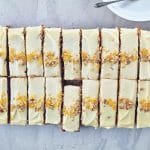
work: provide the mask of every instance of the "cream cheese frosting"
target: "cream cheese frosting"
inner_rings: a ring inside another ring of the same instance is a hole
[[[86,29],[82,30],[82,79],[91,79],[95,80],[99,78],[100,60],[100,51],[99,44],[100,38],[99,33],[99,29]]]
[[[45,123],[58,124],[61,122],[61,113],[62,97],[62,91],[61,78],[59,78],[47,77],[46,80],[46,114]]]
[[[81,121],[82,119],[82,125],[88,126],[92,126],[96,128],[98,127],[98,103],[99,87],[99,81],[97,80],[83,80],[82,85],[82,116]]]
[[[0,25],[0,67],[1,65],[0,70],[0,76],[6,76],[7,74],[6,68],[7,66],[6,62],[7,50],[7,37],[6,39],[7,35],[7,27],[1,27]]]
[[[118,82],[117,80],[105,79],[101,79],[100,84],[101,85],[100,88],[100,97],[99,95],[100,103],[100,127],[109,128],[115,127],[116,119],[117,103],[117,96]]]
[[[29,116],[29,125],[42,125],[44,122],[44,94],[45,96],[44,91],[44,87],[45,81],[43,77],[34,77],[32,78],[28,78],[28,98],[29,108],[28,112]]]
[[[141,30],[140,35],[140,74],[139,76],[141,80],[150,80],[150,70],[149,72],[150,68],[150,31],[147,31]]]
[[[61,29],[59,28],[45,28],[44,31],[44,46],[43,50],[44,56],[44,62],[45,76],[48,77],[59,77],[61,76],[61,72],[60,57],[60,39]]]
[[[76,86],[69,85],[64,87],[64,93],[63,110],[63,117],[62,128],[63,130],[71,132],[78,131],[80,127],[80,100],[81,102],[80,93],[80,87]]]
[[[64,69],[64,76],[65,80],[71,80],[76,79],[76,80],[81,78],[80,67],[80,30],[78,29],[64,29],[62,30],[63,42],[63,47],[62,54],[63,52]]]
[[[117,79],[118,77],[118,70],[119,54],[119,33],[118,28],[114,29],[110,29],[104,28],[101,30],[101,40],[102,52],[101,57],[102,61],[101,68],[101,78],[108,79]]]
[[[27,122],[27,78],[11,78],[11,98],[10,107],[11,105],[10,110],[10,123],[12,124],[21,125],[25,125]]]
[[[43,66],[42,49],[42,27],[40,26],[36,27],[27,27],[26,30],[26,45],[27,61],[27,72],[28,76],[43,76]]]
[[[8,95],[7,91],[8,93],[7,86],[7,78],[1,77],[0,80],[0,124],[7,124],[8,122],[8,96],[7,93]]]
[[[9,61],[10,75],[13,76],[25,76],[26,74],[26,60],[25,45],[24,32],[24,28],[13,28],[11,29],[12,28],[8,29],[8,38],[9,54]]]
[[[122,28],[120,30],[120,41],[121,39],[120,54],[121,65],[120,72],[120,78],[123,79],[137,79],[138,65],[138,29],[136,28],[132,29]]]
[[[136,102],[137,86],[137,81],[135,80],[131,80],[121,79],[120,82],[119,96],[118,105],[118,127],[133,128],[135,125],[135,108]]]
[[[138,101],[137,116],[137,128],[141,128],[150,127],[150,81],[139,81],[138,84]]]

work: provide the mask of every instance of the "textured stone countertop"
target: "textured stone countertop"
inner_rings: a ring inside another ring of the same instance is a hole
[[[0,126],[0,150],[150,150],[150,129],[99,129],[95,130],[92,128],[87,128],[83,127],[80,132],[74,133],[66,133],[61,131],[58,127],[49,125],[43,126]],[[9,25],[15,27],[27,26],[29,25],[33,26],[43,24],[47,26],[54,27],[74,28],[78,28],[111,27],[121,26],[124,27],[134,27],[136,26],[148,29],[150,28],[150,22],[143,22],[141,23],[128,21],[121,18],[117,16],[105,7],[106,8],[97,9],[93,8],[93,5],[96,0],[0,0],[0,25]]]

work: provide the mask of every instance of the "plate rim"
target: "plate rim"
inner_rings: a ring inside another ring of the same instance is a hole
[[[113,5],[108,5],[107,8],[111,10],[113,13],[122,18],[130,21],[141,22],[143,22],[150,21],[150,16],[146,15],[146,17],[144,16],[145,17],[141,16],[143,17],[138,17],[136,18],[132,16],[129,16],[124,13],[122,13],[113,7],[111,6]],[[108,0],[101,0],[105,2]]]

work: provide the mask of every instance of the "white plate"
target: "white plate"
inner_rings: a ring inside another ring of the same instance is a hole
[[[109,5],[108,6],[109,9],[117,15],[125,19],[135,21],[146,21],[150,20],[150,0],[136,0],[138,1],[125,0],[124,2],[120,2]],[[111,1],[109,0],[102,0],[105,1]]]

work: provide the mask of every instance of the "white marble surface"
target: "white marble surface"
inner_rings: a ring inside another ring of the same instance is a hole
[[[11,126],[0,126],[0,150],[150,150],[150,129],[109,129],[111,130],[101,129],[95,130],[91,128],[81,128],[81,132],[71,134],[62,132],[58,127],[52,126]],[[97,1],[95,0],[0,0],[0,25],[9,25],[15,27],[26,26],[31,25],[33,26],[42,24],[53,27],[77,28],[80,27],[86,28],[103,27],[117,27],[115,26],[133,27],[138,26],[146,29],[150,29],[150,22],[143,22],[141,23],[128,21],[116,16],[112,13],[106,8],[97,9],[93,8],[93,4]]]

